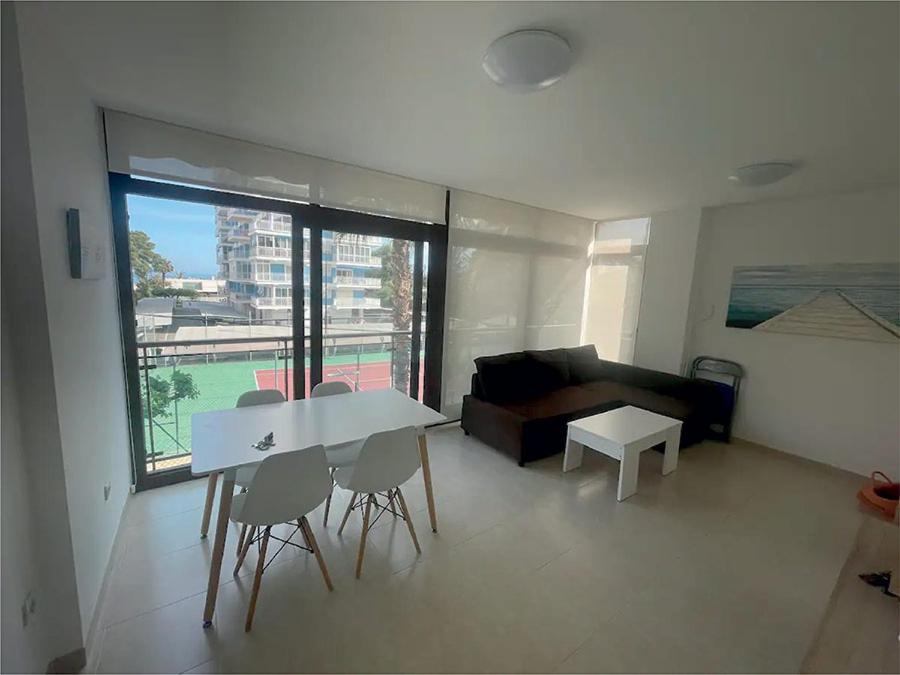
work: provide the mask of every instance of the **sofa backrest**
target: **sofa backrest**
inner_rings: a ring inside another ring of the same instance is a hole
[[[570,349],[559,348],[547,350],[530,350],[475,358],[476,373],[473,377],[472,393],[479,398],[496,403],[507,403],[533,399],[572,384]],[[590,346],[596,360],[596,351]]]
[[[686,387],[693,387],[695,382],[679,376],[600,359],[593,344],[578,347],[543,350],[530,350],[475,358],[476,371],[472,380],[472,394],[483,400],[499,404],[526,401],[545,395],[563,387],[597,381],[611,381],[673,396]]]

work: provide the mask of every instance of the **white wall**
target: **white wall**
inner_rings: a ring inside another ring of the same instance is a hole
[[[51,19],[56,9],[52,3],[16,3],[37,219],[61,439],[82,629],[88,631],[130,485],[129,442],[119,323],[112,252],[110,214],[104,157],[97,107],[72,67],[72,58],[58,49],[65,26]],[[69,208],[80,208],[82,225],[95,231],[107,253],[103,277],[100,281],[72,280],[69,275],[65,231],[65,211]],[[111,484],[111,498],[104,502],[104,484]]]
[[[748,372],[736,415],[733,435],[862,474],[879,468],[893,476],[900,475],[898,448],[900,421],[900,349],[897,345],[809,336],[757,332],[724,327],[733,268],[739,265],[762,265],[897,261],[900,242],[897,189],[887,189],[711,209],[704,214],[696,267],[689,355],[707,354],[738,361]]]
[[[2,3],[2,174],[0,232],[2,236],[2,365],[2,471],[0,477],[2,500],[2,559],[0,573],[2,617],[2,643],[0,668],[4,672],[46,672],[49,663],[60,656],[72,655],[75,666],[83,642],[67,503],[67,496],[39,245],[14,10],[10,3]],[[21,610],[27,596],[34,600],[35,610],[24,623]]]
[[[649,243],[645,260],[641,299],[634,355],[634,365],[656,370],[678,374],[682,372],[688,322],[688,315],[701,217],[701,208],[686,208],[651,215]]]

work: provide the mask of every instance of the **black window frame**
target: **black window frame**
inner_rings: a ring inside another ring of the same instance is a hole
[[[322,381],[323,335],[322,314],[322,231],[332,231],[409,240],[414,246],[414,292],[413,303],[410,396],[418,399],[421,345],[424,339],[425,370],[422,397],[423,403],[436,410],[440,410],[446,278],[447,271],[449,190],[445,202],[445,224],[427,223],[312,204],[159,181],[115,172],[108,172],[118,297],[131,445],[133,482],[137,491],[192,479],[189,466],[147,473],[135,311],[128,233],[127,195],[134,195],[224,207],[244,208],[290,215],[292,224],[292,340],[294,357],[293,380],[294,399],[305,397],[305,367],[297,367],[297,354],[305,359],[304,345],[308,338],[310,345],[310,387]],[[303,228],[310,230],[310,278],[309,282],[310,336],[304,334]],[[422,328],[422,285],[424,280],[424,242],[429,244],[427,279],[428,300],[424,332]]]

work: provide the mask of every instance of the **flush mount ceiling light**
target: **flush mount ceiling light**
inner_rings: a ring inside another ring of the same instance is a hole
[[[489,47],[482,61],[483,68],[488,76],[499,85],[516,92],[529,92],[547,88],[559,81],[568,71],[571,66],[573,57],[569,44],[557,34],[544,30],[523,30],[508,34],[495,40]]]
[[[796,164],[788,162],[767,162],[738,167],[728,179],[749,187],[757,187],[772,184],[781,180],[795,172],[797,168]]]

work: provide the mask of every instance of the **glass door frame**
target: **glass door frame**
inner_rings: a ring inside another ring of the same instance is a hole
[[[292,226],[292,296],[293,390],[295,399],[305,397],[305,342],[310,342],[310,388],[322,381],[323,350],[322,257],[322,234],[325,230],[409,240],[414,243],[414,277],[411,378],[411,395],[418,394],[420,352],[423,338],[421,326],[424,244],[428,243],[428,302],[424,334],[425,370],[422,397],[423,403],[436,410],[440,410],[445,295],[447,266],[449,190],[446,195],[444,224],[424,223],[323,206],[145,179],[114,172],[108,172],[116,273],[132,459],[132,475],[136,492],[192,479],[189,466],[147,473],[143,412],[141,408],[141,380],[135,319],[135,306],[129,244],[127,196],[134,195],[224,207],[242,208],[290,215]],[[310,336],[305,335],[303,228],[310,231]]]

